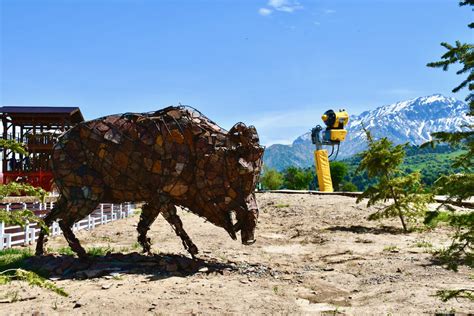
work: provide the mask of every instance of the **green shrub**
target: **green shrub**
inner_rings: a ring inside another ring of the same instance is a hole
[[[357,192],[358,190],[357,186],[354,184],[350,182],[344,182],[341,187],[341,191],[346,192]]]
[[[420,174],[416,172],[406,175],[401,171],[400,167],[405,156],[405,145],[398,145],[394,146],[386,137],[379,140],[374,140],[370,132],[366,130],[366,134],[368,142],[368,149],[359,154],[361,158],[360,164],[357,171],[366,171],[369,178],[374,178],[378,181],[369,187],[358,197],[357,202],[361,202],[364,198],[368,198],[367,206],[371,206],[375,204],[384,203],[379,210],[369,215],[368,220],[374,220],[392,217],[399,217],[404,231],[407,232],[408,228],[407,222],[416,222],[417,218],[424,216],[427,211],[427,204],[433,200],[432,194],[425,194],[420,179]]]

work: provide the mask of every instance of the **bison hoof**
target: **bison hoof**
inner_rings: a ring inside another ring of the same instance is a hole
[[[189,247],[188,251],[191,255],[194,259],[196,254],[197,255],[199,251],[198,252],[198,248],[194,245],[190,246],[192,247]]]
[[[242,243],[245,245],[251,245],[255,243],[256,241],[256,239],[249,239],[251,240],[247,240]]]

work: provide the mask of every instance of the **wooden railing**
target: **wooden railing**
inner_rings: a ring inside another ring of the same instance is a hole
[[[82,229],[91,230],[97,226],[106,224],[116,220],[128,217],[134,213],[136,205],[128,203],[122,204],[101,204],[95,211],[85,218],[77,222],[73,226],[73,231],[82,230]],[[38,237],[40,229],[36,223],[27,224],[24,228],[17,226],[7,226],[2,222],[0,222],[0,250],[17,246],[29,245],[35,242]],[[52,201],[49,203],[12,203],[0,204],[0,208],[13,212],[17,210],[28,209],[32,211],[41,218],[45,216],[51,209],[54,205]],[[55,236],[62,233],[57,222],[54,222],[50,228],[50,235]]]

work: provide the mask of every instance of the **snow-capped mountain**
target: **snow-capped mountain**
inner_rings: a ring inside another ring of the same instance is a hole
[[[397,144],[408,142],[416,146],[432,139],[430,133],[440,131],[460,131],[463,125],[474,124],[474,118],[466,115],[468,108],[467,104],[456,99],[436,94],[425,97],[421,97],[384,106],[356,115],[351,116],[347,128],[348,132],[346,140],[342,143],[339,154],[341,158],[350,156],[366,149],[366,142],[365,135],[362,129],[363,125],[370,130],[375,138],[386,137]],[[266,165],[280,170],[291,165],[306,167],[313,164],[313,154],[314,146],[311,142],[311,137],[309,132],[295,139],[292,145],[273,145],[268,147],[265,152],[264,161]]]

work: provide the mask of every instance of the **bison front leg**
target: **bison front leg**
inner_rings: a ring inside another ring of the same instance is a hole
[[[71,229],[72,223],[66,222],[65,220],[61,220],[60,222],[59,220],[59,225],[62,231],[64,236],[68,243],[70,247],[78,256],[78,257],[83,258],[87,257],[87,255],[85,249],[81,246],[79,241]]]
[[[142,208],[142,212],[140,216],[140,220],[137,227],[138,234],[138,241],[143,248],[143,253],[151,254],[151,240],[147,237],[147,233],[153,223],[156,219],[160,212],[158,208],[149,204],[145,204]]]
[[[162,209],[162,215],[173,228],[177,235],[181,238],[184,248],[190,253],[193,258],[195,258],[195,256],[198,252],[198,248],[192,241],[189,236],[185,231],[183,227],[183,224],[176,211],[176,207],[173,205],[168,205]]]

